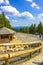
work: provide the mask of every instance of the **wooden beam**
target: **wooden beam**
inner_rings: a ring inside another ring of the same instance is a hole
[[[5,59],[5,65],[9,65],[9,59]]]

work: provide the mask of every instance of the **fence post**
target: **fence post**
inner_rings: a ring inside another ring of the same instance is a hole
[[[32,52],[30,52],[30,59],[32,56]]]
[[[9,65],[9,60],[7,59],[5,59],[5,65]]]
[[[43,49],[39,49],[39,54],[42,50]]]

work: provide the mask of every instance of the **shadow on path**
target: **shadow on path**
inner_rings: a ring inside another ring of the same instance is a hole
[[[43,65],[43,62],[31,62],[37,65]]]

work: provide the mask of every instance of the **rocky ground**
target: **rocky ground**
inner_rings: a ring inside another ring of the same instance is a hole
[[[39,35],[35,35],[23,33],[16,33],[15,35],[16,39],[17,39],[23,42],[31,42],[36,41],[40,41]]]

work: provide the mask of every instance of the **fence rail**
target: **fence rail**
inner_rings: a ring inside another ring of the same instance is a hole
[[[0,54],[0,60],[5,60],[5,65],[9,65],[9,59],[13,57],[16,57],[24,54],[27,54],[27,53],[30,55],[30,59],[32,57],[32,54],[33,52],[38,51],[40,53],[42,51],[43,46],[42,45],[41,46],[33,49],[31,49],[29,50],[29,49],[28,50],[18,51],[18,52],[12,52],[12,53],[4,53],[4,54]],[[3,45],[3,44],[0,44],[0,48],[1,46],[6,46],[5,44]],[[7,46],[8,46],[8,45]],[[10,45],[9,45],[10,46]]]

